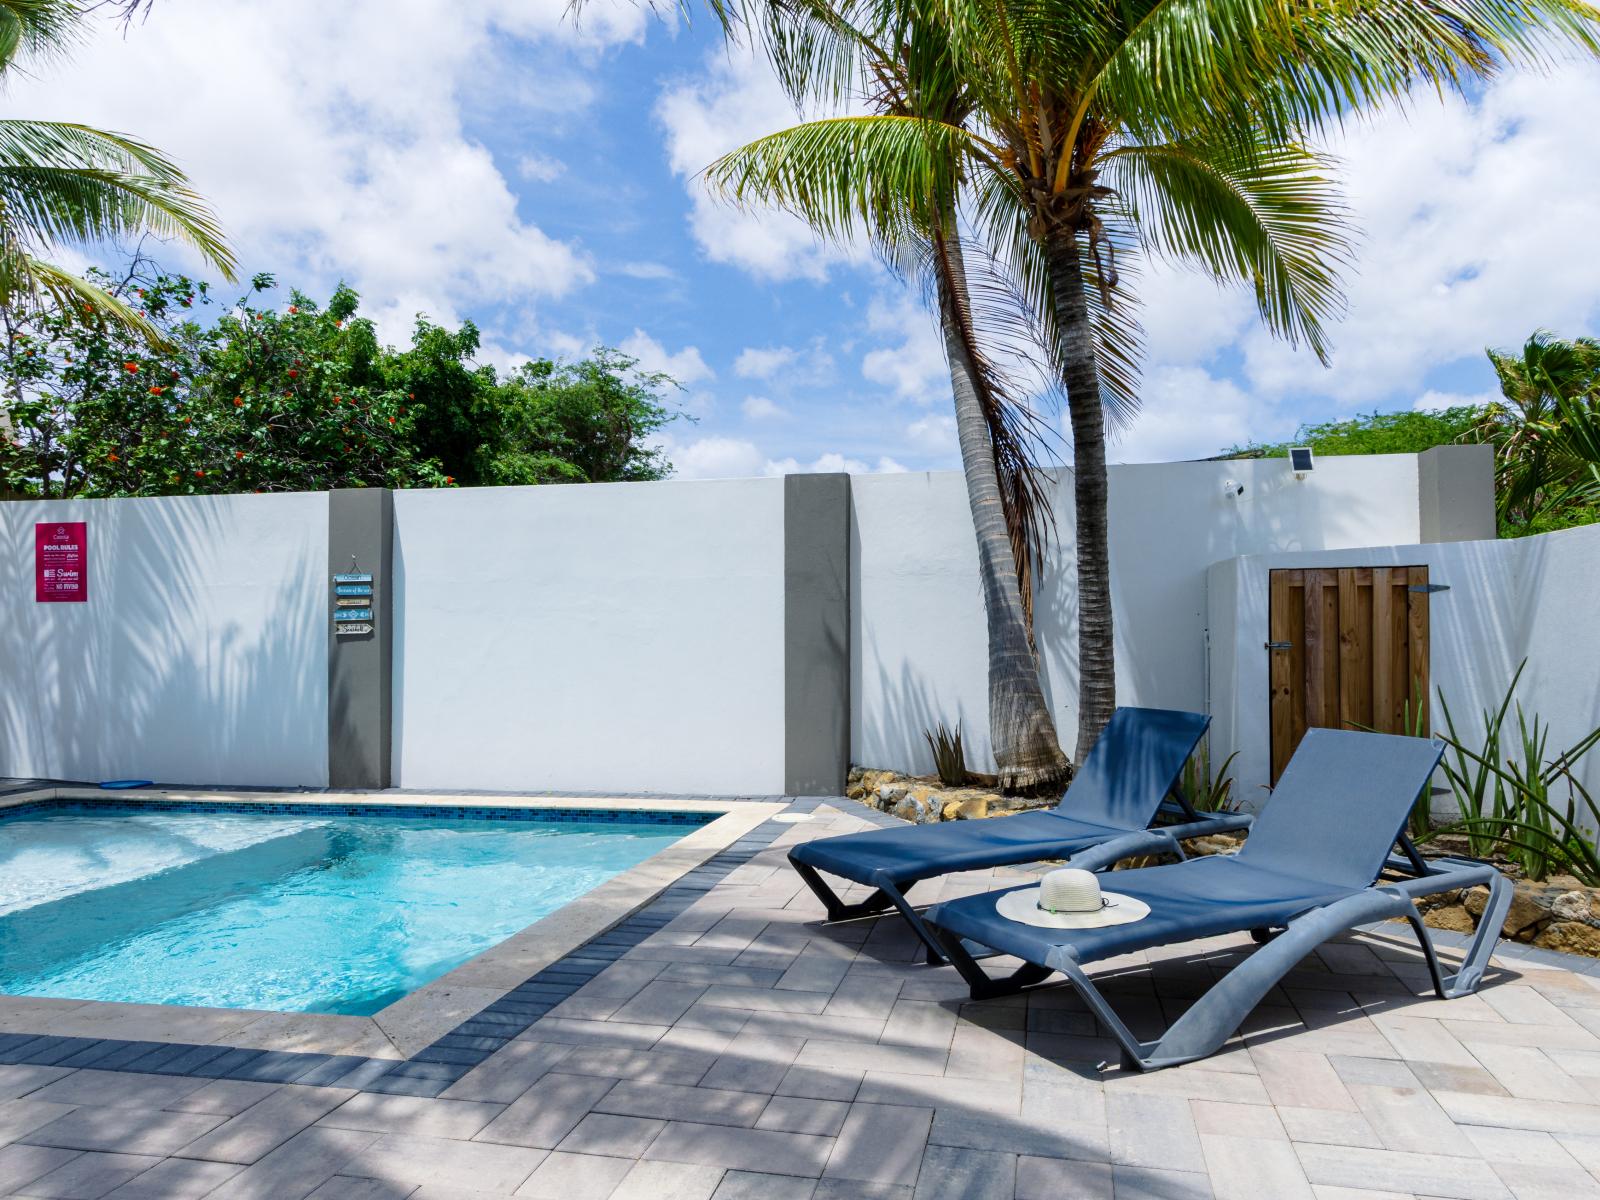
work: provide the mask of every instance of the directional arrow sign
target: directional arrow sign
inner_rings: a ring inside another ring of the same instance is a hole
[[[337,626],[335,632],[337,636],[346,636],[370,634],[373,630],[373,626],[369,623],[350,623]]]
[[[374,593],[371,584],[340,584],[335,587],[335,594],[339,596],[370,596]]]
[[[340,608],[347,608],[358,607],[369,608],[372,602],[370,598],[341,597],[335,600],[336,606]]]
[[[345,574],[335,574],[332,579],[336,583],[371,583],[374,579],[370,573],[347,573]]]
[[[358,609],[348,609],[335,612],[333,615],[335,622],[368,621],[373,618],[373,612],[371,608],[360,608]]]

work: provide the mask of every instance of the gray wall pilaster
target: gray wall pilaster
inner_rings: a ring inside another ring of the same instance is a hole
[[[328,669],[328,775],[331,788],[389,788],[391,784],[393,493],[386,489],[340,489],[329,492],[327,607]],[[370,573],[373,577],[373,632],[362,636],[335,636],[333,574]]]
[[[840,795],[844,790],[850,757],[850,477],[846,474],[796,474],[784,478],[784,579],[785,793],[792,795]]]
[[[1479,445],[1444,445],[1431,448],[1418,455],[1420,542],[1425,543],[1494,539],[1497,535],[1495,503],[1494,456],[1492,446]]]

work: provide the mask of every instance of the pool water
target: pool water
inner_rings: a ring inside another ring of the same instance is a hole
[[[450,819],[332,815],[316,811],[269,815],[252,813],[45,811],[0,820],[0,992],[30,996],[370,1015],[684,836],[694,825],[662,822]]]

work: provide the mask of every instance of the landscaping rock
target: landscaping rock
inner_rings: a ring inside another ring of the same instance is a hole
[[[1470,934],[1475,928],[1477,918],[1472,915],[1464,905],[1457,903],[1430,908],[1424,915],[1424,923],[1433,928]]]
[[[966,799],[952,799],[946,801],[941,811],[944,820],[966,820],[983,819],[989,816],[990,801],[987,797],[979,796]]]
[[[1600,929],[1584,921],[1554,921],[1545,927],[1534,940],[1534,945],[1543,948],[1577,954],[1600,957]]]

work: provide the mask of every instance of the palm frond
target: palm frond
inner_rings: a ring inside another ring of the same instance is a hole
[[[36,59],[43,59],[62,54],[79,38],[84,13],[73,0],[0,0],[0,72],[10,69],[16,60],[24,56]]]
[[[144,316],[120,299],[89,280],[22,252],[13,244],[8,244],[0,253],[0,304],[11,304],[30,297],[49,302],[75,315],[80,322],[87,324],[106,322],[122,326],[143,338],[153,347],[162,348],[168,344],[160,330]]]
[[[1122,147],[1104,157],[1104,175],[1147,251],[1199,268],[1225,282],[1242,283],[1252,289],[1262,319],[1272,331],[1294,343],[1304,341],[1326,363],[1329,349],[1324,326],[1342,313],[1343,301],[1336,272],[1354,256],[1348,213],[1324,158],[1299,146],[1198,138],[1186,141]]]
[[[70,123],[9,119],[0,121],[0,205],[11,236],[35,246],[64,242],[89,244],[148,232],[188,242],[231,280],[235,262],[212,211],[189,186],[183,173],[158,150],[124,136]]]

